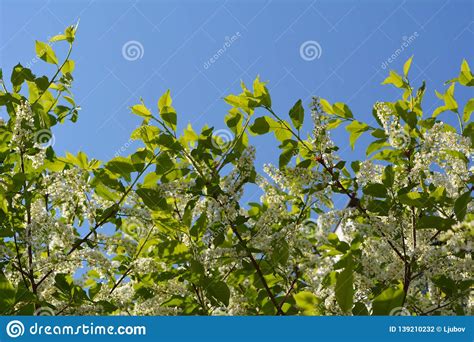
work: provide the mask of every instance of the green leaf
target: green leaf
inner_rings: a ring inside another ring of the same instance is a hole
[[[343,121],[344,120],[340,119],[335,118],[333,119],[328,120],[328,122],[326,126],[326,129],[331,130],[337,128]]]
[[[274,120],[267,116],[263,116],[255,119],[254,123],[250,126],[250,130],[252,133],[260,135],[268,133],[271,129],[273,124],[274,126],[275,124]]]
[[[72,60],[67,60],[64,64],[62,68],[61,67],[61,71],[63,74],[72,73],[75,68],[75,62]]]
[[[353,309],[352,307],[352,314],[355,316],[368,316],[369,314],[367,307],[361,302],[357,302],[354,305]]]
[[[392,165],[387,165],[389,166],[386,166],[382,175],[382,183],[387,187],[391,187],[394,183],[395,177],[395,173]]]
[[[442,231],[446,231],[451,228],[451,227],[455,222],[455,220],[448,218],[444,218],[437,216],[422,216],[422,217],[418,219],[416,226],[417,229],[437,229]]]
[[[461,69],[460,74],[458,78],[458,80],[461,85],[468,86],[474,86],[474,76],[471,72],[470,68],[467,61],[464,59],[461,65]]]
[[[271,118],[268,119],[270,119],[271,127],[270,127],[274,132],[275,138],[284,143],[286,141],[292,138],[292,134],[288,129],[287,127],[291,127],[290,126],[289,122],[282,120],[282,122],[279,122],[275,121]]]
[[[253,85],[254,97],[259,100],[261,105],[268,107],[271,107],[271,98],[268,90],[266,87],[266,83],[260,81],[259,76],[256,76],[258,77],[254,80]]]
[[[363,133],[369,129],[369,127],[367,124],[354,120],[347,127],[346,125],[346,129],[350,134],[350,145],[353,150],[356,141]]]
[[[37,56],[48,63],[54,64],[58,65],[58,60],[55,53],[49,44],[40,41],[36,41],[35,48]]]
[[[149,109],[143,104],[138,104],[133,106],[132,105],[131,109],[133,113],[147,119],[151,118],[152,115]]]
[[[54,286],[60,290],[62,292],[66,294],[69,294],[74,284],[72,276],[64,273],[59,273],[55,275],[55,282]]]
[[[239,95],[235,95],[231,94],[224,98],[225,102],[229,104],[234,107],[243,109],[246,113],[251,114],[253,114],[254,108],[258,106],[259,105],[259,101],[252,97],[244,94]]]
[[[132,140],[142,140],[146,145],[153,146],[153,144],[156,144],[160,131],[156,126],[147,125],[143,125],[138,127],[132,132],[131,137]]]
[[[470,139],[471,141],[471,145],[474,146],[474,122],[469,122],[471,123],[467,124],[462,133],[462,135]]]
[[[443,97],[445,102],[446,108],[453,111],[457,111],[458,107],[458,105],[455,99],[454,98],[454,92],[455,84],[453,83],[448,89],[444,95]]]
[[[7,310],[9,310],[15,303],[15,293],[16,293],[15,289],[6,277],[2,271],[0,271],[0,312],[1,314],[5,314]]]
[[[454,91],[455,83],[452,83],[451,85],[444,94],[441,94],[437,92],[436,93],[437,96],[444,101],[444,105],[440,106],[441,107],[436,108],[432,115],[433,118],[437,117],[437,116],[445,111],[449,111],[448,110],[452,111],[456,113],[458,112],[458,105],[455,99],[454,98]]]
[[[102,283],[95,283],[95,285],[91,286],[89,290],[89,295],[90,299],[93,299],[100,291],[102,287]]]
[[[230,295],[230,291],[226,283],[222,281],[215,281],[211,279],[208,284],[206,289],[207,293],[211,300],[213,299],[219,301],[217,302],[222,303],[226,306],[230,305],[229,304]]]
[[[292,296],[295,298],[296,306],[302,311],[304,315],[315,315],[318,313],[317,306],[320,302],[320,300],[312,293],[308,291],[302,291]]]
[[[173,131],[176,131],[177,123],[177,115],[175,110],[172,106],[172,99],[170,94],[170,90],[168,89],[160,98],[158,102],[158,107],[160,115],[160,116],[167,125],[168,127],[172,128]]]
[[[289,115],[295,128],[299,130],[302,126],[304,119],[304,108],[303,108],[301,99],[299,99],[292,108],[289,113]]]
[[[132,180],[130,174],[135,171],[135,168],[132,162],[129,158],[121,157],[116,157],[109,161],[105,166],[106,169],[115,174],[119,175],[123,177],[128,181]]]
[[[170,95],[170,90],[168,89],[160,98],[158,102],[158,108],[160,112],[166,107],[170,107],[172,104],[172,99]]]
[[[168,206],[165,198],[163,197],[162,196],[160,191],[154,189],[148,188],[140,188],[136,190],[137,195],[141,198],[146,206],[153,210],[164,210],[168,209]]]
[[[410,69],[413,57],[413,54],[404,64],[403,68],[404,76],[407,77],[408,75],[408,73]]]
[[[19,92],[21,88],[21,86],[25,80],[27,81],[34,82],[35,80],[35,76],[36,75],[32,74],[31,69],[25,68],[20,64],[18,64],[13,68],[11,76],[11,84],[12,82],[14,92]]]
[[[326,100],[322,98],[319,99],[319,100],[322,107],[323,111],[329,114],[335,114],[335,110],[334,112],[332,105]]]
[[[353,115],[351,111],[348,106],[344,103],[338,102],[339,103],[334,103],[332,107],[335,114],[336,115],[345,118],[353,118]]]
[[[390,207],[390,202],[386,200],[380,200],[374,199],[376,200],[370,200],[367,206],[368,211],[376,213],[381,216],[388,216]]]
[[[467,192],[463,194],[458,198],[456,200],[454,206],[454,212],[458,221],[463,221],[467,213],[467,207],[468,205],[473,199],[471,195],[471,191],[467,191]]]
[[[289,149],[284,149],[282,153],[280,154],[279,159],[279,168],[281,169],[286,166],[290,162],[292,158],[296,153],[297,149],[293,148],[287,148]]]
[[[379,150],[384,147],[389,146],[391,145],[388,143],[386,138],[382,138],[384,139],[379,139],[374,141],[370,143],[366,150],[366,156],[368,156],[373,153]]]
[[[188,123],[187,127],[184,129],[184,133],[182,138],[185,145],[190,144],[188,143],[193,143],[197,141],[199,137],[192,127],[191,123]]]
[[[380,197],[384,198],[387,197],[387,190],[384,184],[374,183],[369,183],[363,188],[363,192],[364,194],[376,197]]]
[[[224,120],[227,126],[231,129],[234,134],[238,133],[241,128],[241,127],[243,120],[243,116],[241,112],[236,108],[231,108],[226,116]]]
[[[403,287],[400,283],[396,288],[390,287],[386,289],[372,301],[372,315],[389,315],[393,309],[401,307],[403,302],[404,292]]]
[[[427,199],[425,195],[422,193],[414,192],[410,192],[408,193],[399,195],[398,198],[401,203],[406,205],[418,207],[422,207],[427,203]]]
[[[276,264],[279,264],[283,266],[287,264],[289,256],[289,253],[290,249],[288,244],[285,239],[282,239],[272,242],[272,250],[271,257],[272,261]]]
[[[396,87],[398,88],[402,88],[405,86],[405,82],[403,80],[402,76],[401,76],[397,73],[394,71],[392,70],[389,72],[389,76],[381,83],[384,84],[392,84]]]
[[[62,34],[61,34],[53,36],[49,40],[49,42],[56,42],[63,41],[67,39],[66,35]]]
[[[474,98],[471,98],[466,104],[464,108],[463,115],[463,120],[464,122],[468,122],[472,113],[474,110]]]
[[[449,297],[456,293],[457,288],[456,283],[455,281],[445,275],[437,275],[432,278],[433,283],[445,293]]]
[[[160,111],[160,116],[167,125],[174,131],[176,131],[177,125],[177,114],[174,108],[172,107],[163,107]]]
[[[66,35],[66,40],[70,43],[74,42],[75,38],[75,34],[77,30],[79,24],[79,20],[75,25],[71,25],[66,28],[64,32],[65,37]]]
[[[434,190],[429,193],[429,198],[435,201],[440,203],[444,201],[446,198],[446,188],[441,186],[440,187],[436,187]]]
[[[349,255],[345,269],[341,272],[337,274],[335,292],[336,300],[338,304],[343,312],[348,312],[352,308],[353,304],[353,294],[354,296],[353,280],[352,257]]]

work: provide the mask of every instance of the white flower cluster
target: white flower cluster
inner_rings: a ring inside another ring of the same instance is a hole
[[[17,107],[16,115],[14,119],[13,128],[13,132],[12,141],[15,145],[17,147],[23,151],[26,146],[26,144],[32,140],[32,136],[34,132],[34,117],[30,106],[28,102],[23,102]]]
[[[333,149],[335,145],[330,136],[330,132],[327,127],[329,123],[329,119],[328,115],[324,111],[321,105],[319,98],[314,97],[312,102],[311,111],[311,116],[313,124],[313,135],[310,139],[315,149],[323,159],[327,165],[333,165],[340,158],[334,153]]]
[[[91,188],[88,182],[88,173],[76,167],[75,167],[58,172],[45,175],[43,179],[44,189],[44,195],[47,195],[50,201],[61,210],[61,216],[69,222],[73,223],[74,218],[82,216],[86,218],[93,223],[95,219],[95,212],[99,205],[89,200],[88,196],[91,192]]]
[[[376,114],[382,125],[384,129],[385,133],[389,138],[389,142],[392,147],[396,149],[400,149],[405,148],[409,145],[410,141],[410,136],[403,129],[400,124],[398,116],[394,114],[391,108],[385,103],[381,102],[377,102],[374,106]]]
[[[316,170],[302,167],[292,167],[288,166],[284,169],[280,169],[271,164],[265,164],[263,170],[275,183],[277,187],[284,191],[288,192],[289,195],[299,197],[303,196],[303,190],[311,187],[318,183],[325,182],[329,182],[330,176],[325,173],[322,173]]]
[[[370,160],[365,160],[360,163],[359,170],[356,174],[356,179],[358,184],[362,187],[370,183],[380,183],[381,181],[382,175],[384,168],[382,165],[376,164]]]
[[[473,174],[472,169],[466,161],[472,161],[472,157],[474,150],[468,137],[463,136],[451,131],[446,128],[445,124],[438,122],[430,129],[425,132],[420,149],[415,153],[414,160],[414,165],[409,175],[407,175],[413,179],[423,180],[426,176],[426,183],[445,188],[450,197],[455,197],[460,195],[459,190],[464,188],[464,184]]]

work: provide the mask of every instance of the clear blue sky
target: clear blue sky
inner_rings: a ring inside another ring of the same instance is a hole
[[[415,54],[410,77],[417,86],[424,80],[428,82],[425,110],[433,110],[439,102],[434,95],[434,90],[444,90],[443,82],[457,75],[461,61],[465,57],[474,67],[474,2],[449,0],[435,1],[194,1],[36,1],[0,0],[0,64],[9,79],[9,70],[17,63],[29,64],[34,57],[34,39],[45,40],[81,18],[72,58],[77,62],[73,90],[82,109],[78,123],[55,127],[55,148],[58,153],[83,151],[99,159],[108,159],[127,142],[130,133],[140,120],[129,112],[128,107],[139,102],[140,95],[149,107],[156,110],[156,101],[167,88],[171,89],[181,128],[190,121],[196,129],[207,123],[225,129],[223,119],[229,107],[221,98],[231,92],[238,92],[241,79],[250,84],[257,74],[269,82],[275,110],[284,116],[299,97],[308,105],[310,96],[317,95],[332,101],[347,102],[356,116],[370,120],[372,104],[378,100],[393,101],[400,92],[389,86],[379,86],[390,69],[401,70],[404,61]],[[274,140],[260,137],[252,140],[257,147],[257,162],[277,160]],[[364,154],[365,149],[359,148],[354,153],[347,147],[347,137],[342,129],[334,137],[343,147],[341,154],[351,160]],[[141,57],[133,61],[127,60],[122,53],[123,45],[136,40],[143,48]],[[319,44],[317,58],[307,61],[300,56],[300,47],[306,41],[315,41]],[[233,43],[211,65],[204,65],[234,35]],[[404,43],[409,46],[385,69],[381,66]],[[37,75],[49,70],[40,62],[31,66]],[[470,95],[459,90],[461,104]]]

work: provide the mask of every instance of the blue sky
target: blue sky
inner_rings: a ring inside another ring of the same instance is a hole
[[[128,144],[128,136],[140,120],[127,109],[143,98],[148,107],[156,110],[157,99],[167,88],[171,90],[181,129],[190,121],[196,130],[206,123],[225,129],[223,119],[229,107],[222,99],[226,94],[240,91],[240,79],[250,84],[258,73],[263,80],[268,80],[275,111],[284,117],[299,97],[307,107],[311,95],[321,96],[332,102],[340,101],[348,104],[356,116],[370,121],[372,104],[378,100],[393,101],[399,94],[398,90],[380,84],[390,69],[401,70],[403,64],[411,55],[415,55],[410,77],[416,86],[427,80],[426,111],[431,112],[439,104],[433,90],[444,90],[443,82],[457,75],[461,61],[465,57],[473,66],[474,2],[453,0],[431,1],[204,1],[42,1],[0,0],[0,64],[7,80],[11,69],[16,63],[29,64],[37,75],[46,72],[51,75],[53,70],[42,62],[34,63],[34,39],[46,40],[80,19],[80,24],[72,57],[76,62],[74,93],[82,109],[78,122],[55,127],[55,148],[58,153],[83,151],[99,159],[111,159],[117,150]],[[259,166],[264,161],[276,161],[278,156],[274,139],[257,137],[252,141],[257,147],[257,158]],[[351,151],[344,130],[339,130],[333,138],[342,146],[341,156],[352,159],[364,156],[366,139],[362,138],[355,151]],[[302,58],[300,47],[307,41],[317,42],[317,58]],[[124,58],[123,47],[133,41],[140,49],[139,58]],[[381,65],[404,44],[409,46],[384,69]],[[212,64],[206,64],[229,39],[233,42]],[[469,94],[458,89],[458,96],[462,105]],[[59,45],[55,45],[60,55],[66,52]]]

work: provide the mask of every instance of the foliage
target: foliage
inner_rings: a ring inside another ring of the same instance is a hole
[[[403,76],[392,70],[384,82],[402,90],[401,100],[375,103],[372,124],[358,120],[346,104],[314,97],[309,117],[300,99],[289,111],[287,120],[275,111],[266,84],[257,78],[250,89],[242,82],[242,92],[224,98],[231,107],[224,120],[233,138],[227,141],[208,125],[196,132],[190,124],[178,135],[178,117],[169,90],[160,97],[156,108],[142,102],[131,107],[131,112],[144,120],[131,136],[143,145],[128,156],[118,156],[104,163],[82,154],[58,156],[43,135],[67,119],[77,121],[79,109],[71,92],[74,64],[70,57],[77,27],[71,26],[47,43],[35,42],[38,57],[57,68],[52,77],[34,75],[32,71],[19,64],[12,71],[9,88],[1,79],[0,104],[8,112],[9,120],[0,124],[0,311],[4,314],[34,314],[39,308],[50,307],[56,314],[213,315],[291,315],[298,314],[321,315],[386,315],[403,307],[415,315],[442,314],[472,315],[472,244],[474,221],[472,194],[474,183],[472,162],[474,125],[470,120],[474,99],[461,106],[454,98],[455,87],[473,87],[474,80],[467,61],[463,61],[459,76],[449,82],[446,92],[437,94],[443,104],[431,113],[422,112],[425,84],[416,90],[408,79],[411,57],[403,67]],[[349,162],[340,159],[329,133],[344,124],[352,149],[362,134],[370,136],[366,160]],[[266,165],[262,175],[254,167],[255,149],[249,142],[265,134],[273,134],[280,148],[279,166]],[[244,203],[242,197],[248,184],[257,184],[263,192],[259,202]],[[59,42],[70,46],[62,64],[52,47]],[[343,196],[350,202],[346,209],[334,209],[334,200]],[[455,115],[460,126],[455,128],[439,118]],[[115,234],[100,233],[105,225],[115,228]],[[310,118],[313,128],[309,135],[304,131]]]

